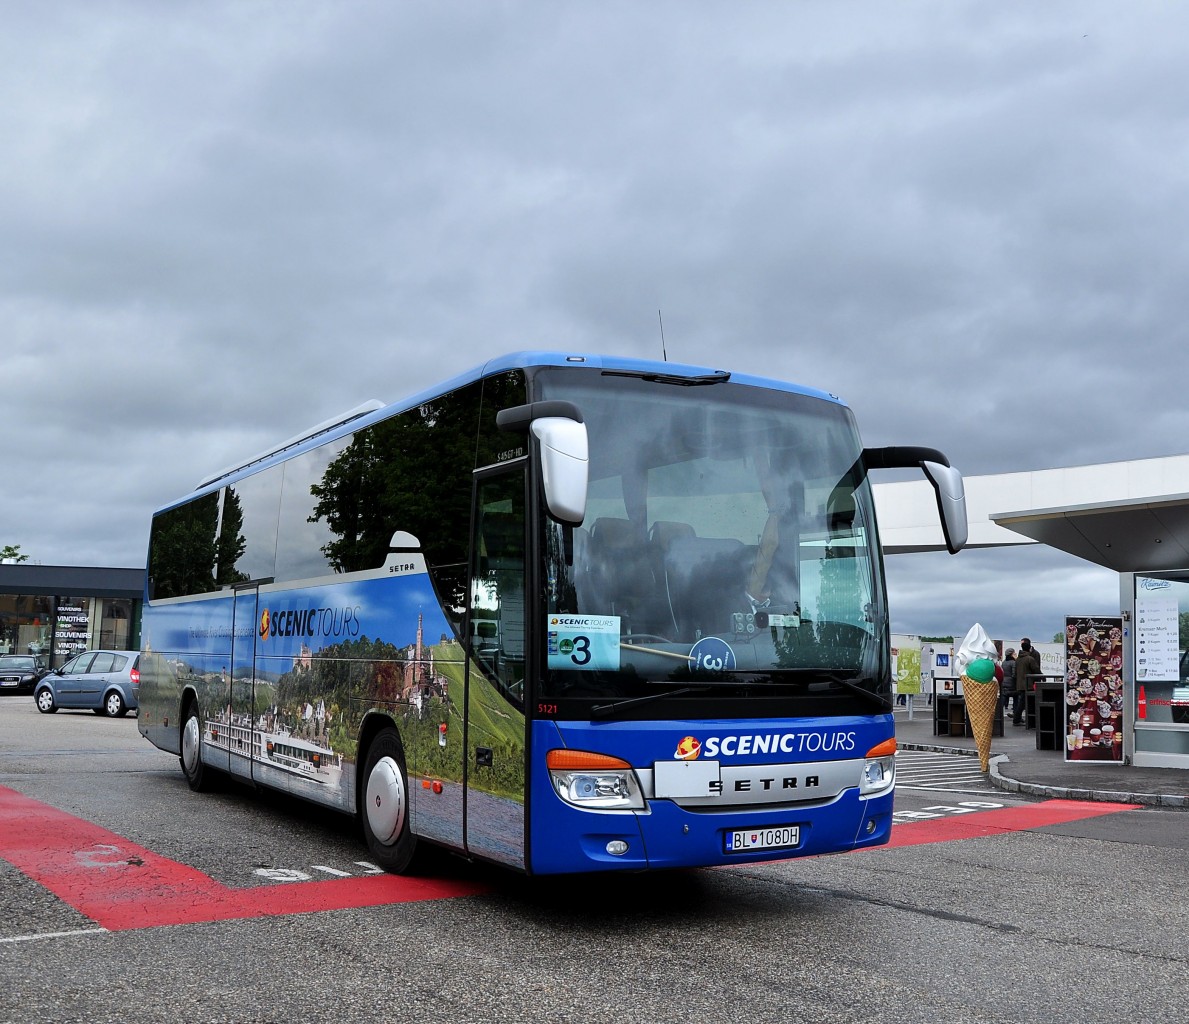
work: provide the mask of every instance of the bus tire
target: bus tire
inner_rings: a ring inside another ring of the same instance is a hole
[[[203,764],[201,744],[202,729],[196,701],[191,700],[186,706],[181,733],[181,752],[179,760],[188,785],[194,792],[201,792],[210,788],[210,773]]]
[[[371,855],[379,866],[392,873],[403,873],[410,866],[418,843],[409,826],[409,795],[408,776],[399,737],[395,729],[388,726],[378,733],[368,747],[363,776],[363,786],[360,817],[365,838]]]

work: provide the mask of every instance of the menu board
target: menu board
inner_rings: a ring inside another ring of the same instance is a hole
[[[1065,760],[1070,761],[1105,761],[1122,763],[1123,722],[1123,621],[1121,617],[1083,617],[1066,617],[1065,732]]]
[[[1135,642],[1136,682],[1146,680],[1179,681],[1179,609],[1177,597],[1167,592],[1168,581],[1137,577]]]

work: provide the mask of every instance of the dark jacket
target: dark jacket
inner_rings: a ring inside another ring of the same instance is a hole
[[[1006,692],[1016,691],[1017,687],[1015,676],[1015,668],[1016,660],[1013,656],[1003,659],[1002,666],[1004,678],[1002,688]]]
[[[1015,666],[1016,689],[1024,691],[1029,688],[1028,676],[1041,674],[1039,654],[1033,649],[1019,651],[1017,655]]]

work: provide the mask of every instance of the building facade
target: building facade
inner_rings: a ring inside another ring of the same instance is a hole
[[[50,667],[57,668],[81,650],[99,648],[123,650],[139,649],[145,569],[34,565],[27,563],[0,564],[0,653],[34,654],[45,658]]]

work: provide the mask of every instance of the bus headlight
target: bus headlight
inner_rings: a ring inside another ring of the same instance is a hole
[[[867,752],[860,779],[860,796],[878,795],[892,788],[895,780],[895,762],[896,742],[893,738],[877,745]]]
[[[643,809],[644,801],[639,782],[631,765],[621,759],[597,753],[560,749],[548,752],[546,760],[554,790],[561,799],[575,807],[593,810],[616,810]]]

